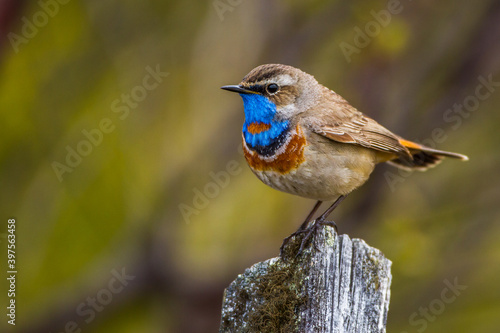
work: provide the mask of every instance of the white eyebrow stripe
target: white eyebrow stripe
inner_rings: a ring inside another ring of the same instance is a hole
[[[287,74],[282,74],[276,77],[276,83],[281,86],[287,86],[292,85],[296,83],[296,80],[289,75]]]

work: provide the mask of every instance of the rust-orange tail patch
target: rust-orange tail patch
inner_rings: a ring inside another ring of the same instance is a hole
[[[419,144],[406,140],[403,139],[399,139],[399,143],[404,146],[411,149],[415,149],[420,150],[423,146]]]

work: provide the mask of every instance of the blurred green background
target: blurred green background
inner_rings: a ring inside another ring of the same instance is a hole
[[[427,173],[401,174],[391,166],[380,165],[368,183],[351,195],[332,217],[339,225],[340,232],[365,239],[367,243],[382,250],[394,264],[387,332],[497,332],[500,325],[500,150],[500,1],[487,0],[317,1],[267,1],[217,0],[213,1],[51,0],[32,1],[0,0],[0,150],[1,272],[6,272],[7,218],[17,219],[17,313],[15,330],[2,312],[0,332],[215,332],[218,328],[223,289],[248,266],[277,255],[281,240],[296,229],[314,202],[270,189],[253,176],[239,151],[243,111],[241,99],[218,88],[225,84],[237,84],[249,70],[262,63],[283,63],[299,67],[346,98],[354,106],[404,137],[469,155],[469,163],[447,160]],[[454,282],[464,286],[452,299],[442,291]],[[6,279],[0,285],[1,308],[8,306]]]

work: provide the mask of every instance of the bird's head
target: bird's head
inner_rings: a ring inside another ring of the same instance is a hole
[[[310,108],[318,98],[319,93],[318,84],[314,77],[296,68],[290,66],[278,64],[267,64],[256,67],[248,73],[238,85],[231,85],[220,87],[223,89],[239,93],[242,98],[244,103],[245,115],[247,121],[259,121],[263,122],[291,120],[294,116],[303,112]]]
[[[321,92],[319,85],[314,77],[294,67],[277,64],[260,65],[248,73],[238,85],[231,85],[220,87],[226,90],[239,93],[244,102],[245,122],[243,126],[243,131],[246,141],[251,146],[267,146],[289,129],[294,122],[295,116],[306,111],[316,103]]]

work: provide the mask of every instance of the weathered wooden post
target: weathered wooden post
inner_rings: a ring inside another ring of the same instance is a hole
[[[367,245],[363,240],[357,239],[352,240],[346,235],[338,236],[332,227],[322,226],[313,241],[296,259],[295,254],[300,242],[299,238],[290,241],[285,250],[285,260],[274,258],[255,264],[235,279],[225,291],[222,312],[220,332],[351,332],[362,333],[385,332],[390,295],[391,275],[390,271],[391,263],[380,251]]]

